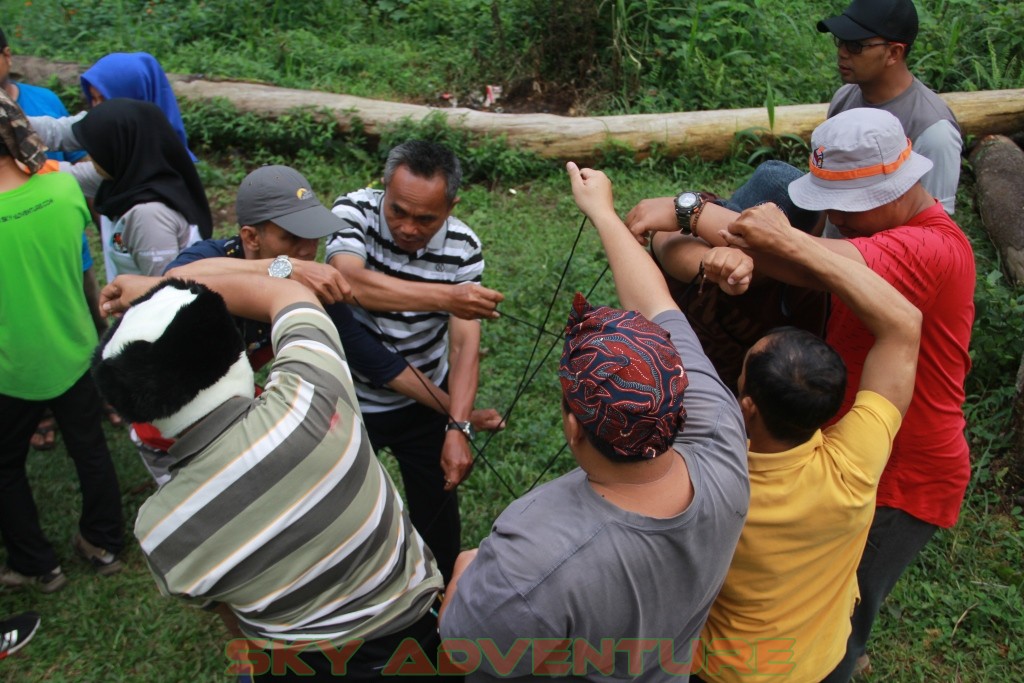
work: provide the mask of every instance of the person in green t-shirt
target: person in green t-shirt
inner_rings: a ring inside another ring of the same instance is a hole
[[[21,111],[6,94],[0,91],[0,250],[6,259],[0,275],[0,357],[0,513],[0,532],[7,550],[7,564],[0,569],[0,586],[37,585],[44,593],[58,590],[67,583],[55,551],[43,533],[25,471],[30,439],[46,406],[50,406],[63,432],[68,453],[75,463],[82,491],[82,511],[73,543],[74,551],[103,575],[116,573],[121,567],[116,555],[123,548],[123,524],[118,481],[102,429],[101,401],[89,373],[90,358],[98,339],[83,290],[81,235],[90,215],[75,179],[63,173],[39,173],[45,161],[44,148]]]

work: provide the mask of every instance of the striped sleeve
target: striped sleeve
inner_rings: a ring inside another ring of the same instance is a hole
[[[366,242],[368,229],[374,223],[382,191],[366,188],[338,197],[332,208],[332,212],[345,223],[345,227],[335,233],[328,239],[325,249],[325,259],[328,263],[332,257],[340,253],[356,255],[364,261],[368,258]]]

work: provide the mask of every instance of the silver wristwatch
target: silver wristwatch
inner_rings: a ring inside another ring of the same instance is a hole
[[[447,423],[445,430],[446,432],[454,430],[461,431],[471,442],[475,437],[475,431],[470,421],[458,422],[460,421],[451,421]]]
[[[692,223],[694,215],[702,208],[705,199],[698,193],[690,191],[685,191],[676,196],[674,203],[677,222],[677,226],[683,235],[692,235]]]
[[[283,254],[275,258],[268,268],[268,273],[270,277],[284,279],[289,278],[293,270],[292,264],[289,258]]]

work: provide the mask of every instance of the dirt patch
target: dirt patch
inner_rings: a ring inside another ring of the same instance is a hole
[[[521,114],[534,113],[543,113],[572,116],[581,112],[581,94],[574,87],[545,84],[533,79],[522,79],[511,84],[496,86],[485,86],[478,91],[466,93],[439,93],[436,97],[415,103],[435,107],[462,107],[484,112]]]

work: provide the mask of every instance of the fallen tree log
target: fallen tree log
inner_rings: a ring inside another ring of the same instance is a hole
[[[969,156],[975,174],[979,209],[984,229],[1000,254],[1004,273],[1010,282],[1017,284],[1024,282],[1024,151],[1008,138],[1001,135],[992,135],[982,139]]]
[[[769,130],[768,112],[765,108],[639,115],[570,117],[547,114],[500,114],[460,108],[439,108],[235,81],[213,81],[198,77],[168,74],[178,97],[197,100],[226,99],[239,111],[277,117],[300,106],[329,111],[343,131],[349,130],[356,118],[371,137],[405,118],[417,122],[435,113],[445,116],[450,126],[482,135],[505,135],[514,147],[559,160],[592,161],[612,140],[633,149],[638,159],[646,157],[656,149],[668,156],[697,156],[709,160],[724,159],[732,153],[734,134],[747,129]],[[1024,89],[942,94],[955,113],[965,134],[1010,133],[1024,129]],[[828,105],[822,104],[776,106],[773,136],[794,135],[808,141],[814,128],[824,120]],[[75,83],[84,66],[21,56],[14,60],[15,73],[28,82],[45,82],[55,76],[63,82]]]

